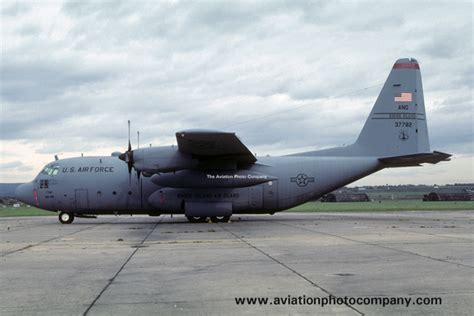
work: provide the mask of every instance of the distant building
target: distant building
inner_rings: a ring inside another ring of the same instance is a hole
[[[466,192],[450,193],[432,192],[423,196],[423,201],[471,201],[472,197],[471,193]]]

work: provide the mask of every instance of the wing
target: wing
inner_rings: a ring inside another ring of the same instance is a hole
[[[186,154],[189,154],[200,160],[226,160],[233,161],[239,164],[252,164],[256,162],[256,158],[234,133],[206,130],[188,130],[186,131],[177,132],[176,135],[179,151]]]

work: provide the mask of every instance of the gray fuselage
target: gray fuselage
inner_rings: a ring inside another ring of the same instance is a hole
[[[51,162],[46,166],[57,170],[54,175],[41,172],[28,187],[31,192],[30,204],[46,210],[71,212],[78,214],[176,214],[183,213],[187,203],[232,203],[232,214],[245,213],[271,213],[284,210],[320,197],[329,192],[381,169],[382,165],[376,157],[310,157],[298,156],[264,157],[259,158],[259,162],[242,171],[256,172],[273,176],[276,180],[256,185],[236,188],[173,188],[161,187],[153,183],[149,177],[138,177],[134,169],[130,175],[125,164],[115,156],[104,156],[100,157],[86,157],[63,159]],[[220,170],[212,170],[213,175],[219,174]]]

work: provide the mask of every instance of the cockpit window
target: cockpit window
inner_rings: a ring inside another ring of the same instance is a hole
[[[46,166],[41,172],[41,174],[49,175],[50,176],[54,176],[58,174],[59,170],[59,166],[57,165],[53,165],[51,166]]]

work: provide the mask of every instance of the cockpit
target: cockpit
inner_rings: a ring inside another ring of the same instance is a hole
[[[59,172],[59,168],[61,168],[57,165],[50,165],[52,166],[47,166],[39,173],[45,175],[54,176],[58,174]]]

